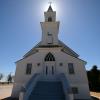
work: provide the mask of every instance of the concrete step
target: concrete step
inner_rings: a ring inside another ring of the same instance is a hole
[[[36,85],[29,98],[29,100],[65,100],[65,96],[63,90],[61,82],[53,82],[43,81],[39,81]]]
[[[50,95],[52,96],[44,95],[31,95],[29,100],[65,100],[65,97],[63,96],[56,96]]]

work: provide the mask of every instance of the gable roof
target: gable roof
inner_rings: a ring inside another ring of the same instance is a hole
[[[38,52],[37,48],[51,48],[58,47],[62,47],[62,51],[72,56],[77,58],[78,56],[79,58],[79,55],[66,45],[61,41],[59,39],[59,41],[58,45],[41,45],[41,42],[40,42],[34,47],[23,56],[25,58],[37,52]]]
[[[59,39],[59,44],[63,47],[62,50],[63,51],[68,54],[72,56],[77,58],[78,56],[79,58],[79,55],[66,45],[61,41]]]

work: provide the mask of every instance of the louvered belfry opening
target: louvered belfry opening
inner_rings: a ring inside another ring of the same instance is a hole
[[[49,17],[48,20],[48,22],[52,22],[52,17]]]
[[[45,59],[45,61],[55,61],[55,58],[52,53],[49,52],[46,56]]]

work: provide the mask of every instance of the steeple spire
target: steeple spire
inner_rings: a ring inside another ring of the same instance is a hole
[[[52,2],[50,1],[49,3],[51,7]]]
[[[48,2],[50,3],[48,10],[48,12],[52,11],[53,13],[52,5],[51,7],[52,2]]]
[[[42,34],[42,38],[41,45],[48,45],[46,46],[50,45],[48,46],[54,45],[58,45],[59,40],[58,40],[59,26],[60,23],[57,21],[56,20],[56,11],[53,11],[51,4],[51,3],[50,1],[48,10],[44,12],[44,16],[45,20],[44,22],[41,22]]]

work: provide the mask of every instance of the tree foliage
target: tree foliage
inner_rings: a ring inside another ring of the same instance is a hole
[[[0,80],[2,80],[3,76],[2,72],[1,74],[0,72]]]
[[[9,83],[12,83],[12,78],[11,74],[8,74],[7,80],[9,85]]]
[[[98,70],[98,68],[95,64],[90,71],[87,71],[87,74],[89,83],[89,87],[91,91],[100,91],[100,70]]]

